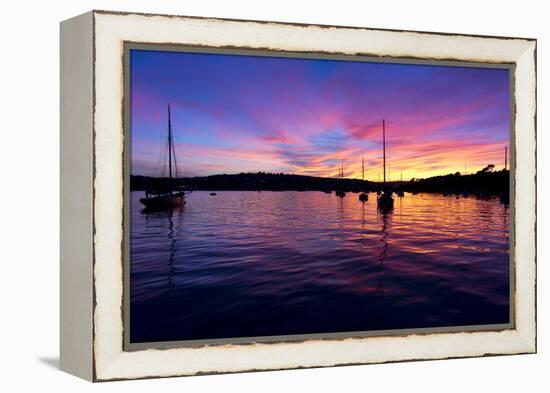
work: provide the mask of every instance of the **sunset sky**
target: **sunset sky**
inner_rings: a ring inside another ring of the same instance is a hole
[[[131,174],[159,175],[161,143],[167,142],[167,104],[172,107],[172,121],[180,172],[184,176],[201,176],[215,174],[265,171],[320,176],[336,176],[339,165],[343,161],[346,178],[361,178],[361,157],[365,158],[365,179],[376,181],[381,174],[382,118],[386,121],[387,147],[390,180],[417,178],[463,171],[466,163],[468,174],[492,163],[500,170],[504,164],[504,148],[508,145],[510,116],[508,70],[497,69],[283,58],[157,51],[131,50]]]

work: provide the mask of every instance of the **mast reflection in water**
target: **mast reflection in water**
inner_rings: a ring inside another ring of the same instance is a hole
[[[509,323],[509,208],[495,197],[486,199],[445,197],[439,194],[405,194],[389,212],[378,209],[373,195],[372,202],[362,202],[355,198],[342,198],[320,192],[219,192],[215,198],[197,190],[188,196],[186,205],[169,211],[144,213],[139,205],[140,192],[131,192],[130,277],[131,326],[130,341],[134,343],[167,341],[417,328],[496,324]]]

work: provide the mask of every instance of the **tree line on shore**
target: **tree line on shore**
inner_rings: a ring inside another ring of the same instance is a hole
[[[278,173],[257,172],[257,173],[224,174],[195,177],[185,177],[173,179],[135,175],[130,176],[130,190],[137,191],[183,187],[192,190],[219,191],[229,190],[240,191],[329,191],[337,190],[350,191],[377,191],[383,189],[383,183],[378,182],[364,181],[359,179],[319,177]],[[386,188],[411,192],[471,193],[509,193],[509,170],[495,171],[492,165],[488,166],[473,174],[463,175],[458,172],[450,174],[401,182],[395,181],[386,183]]]

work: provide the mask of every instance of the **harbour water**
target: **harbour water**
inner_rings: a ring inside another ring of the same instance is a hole
[[[375,194],[371,193],[367,202],[360,202],[356,193],[348,193],[345,198],[320,192],[218,191],[216,196],[210,196],[208,191],[195,191],[187,196],[185,206],[162,212],[144,212],[139,202],[142,192],[131,192],[130,273],[130,341],[134,343],[187,340],[267,336],[498,324],[509,323],[509,242],[510,210],[496,198],[484,198],[405,193],[403,198],[396,197],[393,211],[382,213],[377,207]]]

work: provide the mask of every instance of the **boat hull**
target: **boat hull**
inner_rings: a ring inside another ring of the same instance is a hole
[[[394,201],[391,192],[383,192],[377,199],[378,207],[383,210],[389,210],[393,209],[394,205]]]
[[[178,193],[178,194],[154,196],[145,198],[141,198],[140,201],[147,209],[165,209],[174,207],[179,206],[185,203],[185,195],[182,193]]]

